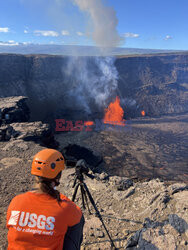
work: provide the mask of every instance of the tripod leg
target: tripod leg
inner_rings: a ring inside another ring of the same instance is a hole
[[[86,209],[84,200],[85,196],[85,192],[83,188],[83,185],[81,183],[80,187],[81,191],[82,201],[83,209]]]
[[[74,202],[78,189],[78,188],[80,185],[80,183],[78,183],[75,188],[74,191],[72,198],[73,203]]]
[[[85,206],[85,204],[84,199],[87,198],[85,192],[84,188],[82,183],[79,182],[75,187],[74,192],[72,198],[73,203],[76,197],[77,192],[79,187],[80,186],[82,201],[83,209],[87,208]]]
[[[96,212],[97,217],[99,218],[109,238],[111,243],[111,248],[112,246],[115,250],[116,248],[110,235],[105,225],[101,215],[94,201],[92,196],[91,195],[87,186],[84,182],[83,184],[84,188],[88,196],[90,201],[94,208]]]
[[[89,213],[91,216],[91,212],[89,207],[87,195],[84,189],[83,188],[84,192],[84,196],[87,207]]]

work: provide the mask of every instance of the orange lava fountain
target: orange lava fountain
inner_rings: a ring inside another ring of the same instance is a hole
[[[115,101],[110,103],[107,109],[105,109],[104,123],[106,123],[116,125],[125,126],[125,120],[123,119],[124,113],[124,112],[121,106],[120,105],[120,98],[117,96],[115,100]]]

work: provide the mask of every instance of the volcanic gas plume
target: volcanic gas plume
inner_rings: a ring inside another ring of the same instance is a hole
[[[70,0],[76,7],[77,6],[85,18],[86,22],[85,27],[90,27],[89,32],[87,30],[83,31],[83,34],[89,37],[94,44],[98,46],[100,57],[77,57],[77,55],[68,58],[67,64],[62,66],[62,70],[67,82],[66,87],[62,86],[58,86],[58,92],[63,92],[66,97],[66,107],[71,109],[75,107],[82,110],[88,114],[92,113],[91,107],[95,106],[101,113],[117,95],[118,83],[118,73],[114,63],[115,59],[111,57],[104,57],[105,52],[119,45],[122,39],[117,32],[117,28],[118,20],[114,9],[102,0]],[[43,10],[46,10],[53,23],[57,26],[57,30],[61,29],[61,31],[68,22],[64,18],[64,0],[54,0],[50,10],[50,12],[46,5]],[[76,30],[75,24],[69,16],[68,25],[71,30]]]
[[[114,58],[100,56],[102,57],[84,58],[85,59],[76,58],[70,58],[69,63],[66,70],[64,68],[64,72],[74,81],[74,88],[69,91],[70,97],[80,106],[82,106],[87,113],[91,113],[90,107],[90,103],[93,102],[100,108],[104,109],[109,103],[117,94],[118,80],[118,73],[114,64]],[[92,38],[96,45],[100,47],[101,56],[104,53],[101,47],[111,48],[116,46],[121,42],[121,38],[118,34],[116,29],[118,22],[115,12],[111,7],[105,5],[102,0],[72,0],[78,6],[81,11],[88,14],[90,18],[93,25],[93,29],[90,33]],[[91,62],[96,65],[96,69],[90,68]]]
[[[73,0],[76,5],[80,8],[80,10],[87,13],[91,19],[93,24],[93,31],[91,32],[91,36],[94,42],[100,47],[114,47],[118,45],[122,39],[118,34],[117,30],[116,29],[118,22],[115,11],[112,7],[108,6],[106,6],[102,0]]]
[[[104,110],[111,101],[117,94],[118,82],[118,73],[116,68],[114,64],[114,59],[110,57],[96,57],[88,58],[72,57],[68,59],[67,67],[63,67],[63,71],[66,76],[68,82],[71,82],[71,88],[66,91],[70,99],[70,105],[71,107],[73,100],[77,107],[84,109],[88,114],[92,112],[90,108],[93,103],[100,110]]]

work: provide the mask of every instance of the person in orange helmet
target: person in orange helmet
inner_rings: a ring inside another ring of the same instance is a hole
[[[83,235],[84,217],[79,207],[56,189],[59,184],[62,171],[65,167],[65,162],[63,156],[59,151],[52,149],[44,149],[36,154],[33,160],[32,165],[31,174],[35,176],[36,183],[35,184],[35,188],[31,191],[18,195],[12,199],[7,211],[8,244],[8,249],[11,250],[43,250],[74,250],[79,249],[82,241]]]

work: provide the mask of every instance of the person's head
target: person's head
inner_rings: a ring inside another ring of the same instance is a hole
[[[61,201],[59,192],[54,188],[59,185],[59,181],[61,177],[61,173],[62,171],[65,167],[65,163],[63,155],[58,151],[53,149],[43,149],[35,155],[32,164],[31,174],[36,176],[36,180],[37,188],[40,191],[48,194],[59,201]]]

